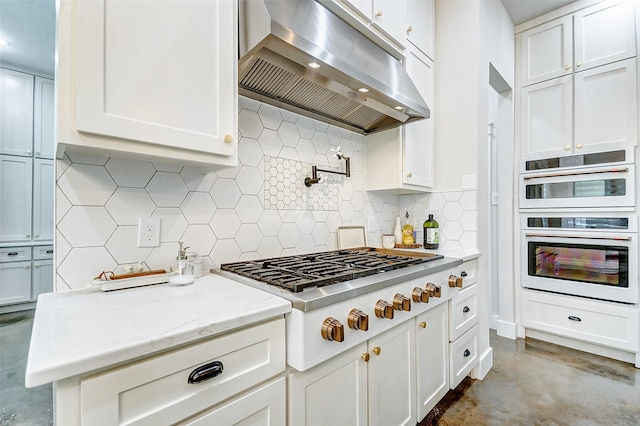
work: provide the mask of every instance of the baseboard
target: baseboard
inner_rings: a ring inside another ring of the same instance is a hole
[[[482,355],[479,360],[478,365],[472,370],[471,375],[472,378],[480,380],[484,379],[484,378],[493,366],[493,350],[490,346]]]
[[[514,340],[518,337],[517,330],[517,324],[498,320],[497,323],[497,335],[499,336],[508,338]]]
[[[489,321],[489,328],[495,330],[497,330],[498,325],[499,317],[498,315],[491,315]]]
[[[1,306],[0,307],[0,314],[9,313],[28,310],[35,309],[36,305],[36,301],[32,302],[31,302]]]
[[[635,365],[637,360],[638,354],[607,347],[556,335],[543,332],[531,329],[526,329],[526,337],[530,337],[585,352],[614,359],[625,362],[630,363]]]

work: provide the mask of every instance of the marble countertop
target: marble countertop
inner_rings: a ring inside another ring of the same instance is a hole
[[[210,337],[239,328],[283,315],[291,311],[291,303],[281,298],[217,275],[208,274],[187,286],[164,284],[107,292],[92,288],[67,292],[43,294],[38,298],[26,370],[25,383],[28,388],[119,364],[204,338]]]

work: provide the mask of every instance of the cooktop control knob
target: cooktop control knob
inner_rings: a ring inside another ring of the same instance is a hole
[[[368,331],[368,315],[362,311],[358,309],[352,309],[348,315],[348,326],[352,329],[357,330]]]
[[[433,283],[428,283],[425,288],[429,293],[431,297],[441,297],[441,287],[436,285]]]
[[[461,288],[463,285],[463,278],[455,275],[450,275],[448,281],[449,287],[457,287]]]
[[[429,297],[429,292],[420,288],[421,287],[415,287],[413,290],[412,294],[412,298],[414,302],[419,303],[428,303]]]
[[[393,319],[394,317],[394,310],[392,305],[387,302],[383,300],[378,300],[375,306],[375,313],[376,317],[380,318]]]
[[[393,301],[393,305],[394,309],[401,311],[410,311],[411,309],[411,300],[407,297],[401,294],[396,294],[394,297]]]
[[[332,341],[343,342],[344,340],[344,326],[336,319],[331,317],[327,317],[324,321],[321,328],[321,333],[322,337],[326,340]]]

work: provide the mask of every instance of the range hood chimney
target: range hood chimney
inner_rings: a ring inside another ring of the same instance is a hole
[[[411,80],[401,62],[314,0],[239,0],[239,94],[303,115],[366,135],[430,117],[429,109]]]

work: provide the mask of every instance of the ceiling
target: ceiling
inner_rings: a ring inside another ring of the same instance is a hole
[[[0,37],[9,43],[5,46],[0,46],[0,64],[11,67],[33,71],[37,73],[53,76],[54,72],[55,28],[55,0],[0,0]],[[575,0],[501,0],[513,22],[516,25],[574,1]]]
[[[48,76],[54,76],[55,34],[55,0],[0,0],[0,39],[4,39],[8,44],[0,47],[0,64]]]
[[[575,1],[576,0],[501,0],[514,25],[518,25],[531,19]]]

